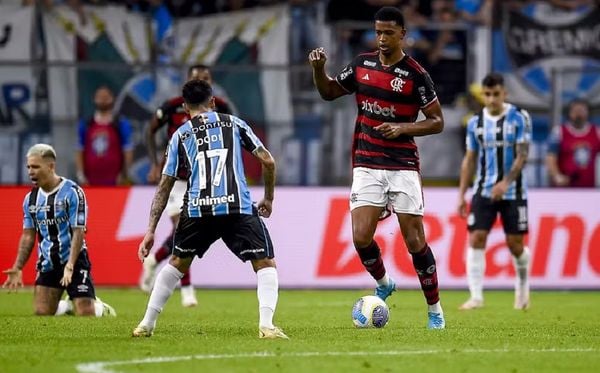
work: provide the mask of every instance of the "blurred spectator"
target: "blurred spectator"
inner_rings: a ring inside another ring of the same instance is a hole
[[[317,42],[315,30],[317,30],[316,19],[317,8],[315,6],[318,0],[290,0],[291,25],[290,40],[290,58],[292,63],[304,62],[305,58],[309,51],[313,49],[317,46]]]
[[[458,93],[464,92],[466,80],[466,32],[463,30],[456,30],[457,22],[456,14],[452,8],[451,3],[441,0],[436,0],[432,2],[433,12],[433,22],[437,24],[440,28],[439,30],[424,30],[423,33],[432,45],[428,52],[427,61],[432,79],[436,82],[436,86],[439,99],[442,104],[448,104],[452,103]]]
[[[595,174],[597,157],[600,153],[600,128],[589,122],[589,105],[585,100],[578,99],[571,102],[568,107],[568,121],[560,126],[555,127],[550,139],[546,163],[551,181],[555,186],[586,187],[594,187],[596,178]]]
[[[95,92],[94,98],[95,112],[93,118],[80,120],[78,127],[78,150],[76,158],[77,176],[78,183],[82,185],[123,185],[128,183],[128,172],[133,160],[132,126],[126,119],[115,119],[113,115],[114,93],[106,86],[100,86]]]
[[[459,16],[459,20],[474,24],[486,25],[490,25],[491,21],[491,15],[493,4],[493,0],[455,0],[455,9]]]

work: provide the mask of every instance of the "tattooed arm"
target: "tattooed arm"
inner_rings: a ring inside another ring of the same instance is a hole
[[[3,271],[8,277],[6,281],[4,282],[3,287],[8,287],[9,291],[14,290],[19,287],[23,287],[22,276],[22,268],[24,267],[30,256],[35,243],[35,229],[29,228],[24,229],[20,238],[17,256],[12,268]]]
[[[176,178],[163,174],[161,178],[151,206],[150,216],[148,230],[150,232],[154,232],[162,214],[167,204],[170,193],[176,180]]]
[[[150,214],[148,229],[141,244],[138,249],[138,258],[143,262],[145,257],[149,254],[154,242],[154,233],[161,216],[165,208],[171,191],[177,178],[163,174],[160,181],[152,203]]]
[[[491,192],[491,200],[500,200],[505,193],[508,189],[509,185],[518,178],[522,171],[526,163],[528,158],[529,148],[529,143],[525,142],[523,143],[518,143],[516,146],[516,157],[511,168],[509,172],[501,181],[494,185]]]

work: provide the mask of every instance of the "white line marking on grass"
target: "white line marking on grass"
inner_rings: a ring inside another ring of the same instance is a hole
[[[410,355],[416,355],[436,353],[498,353],[519,352],[542,353],[567,353],[598,352],[599,350],[591,348],[569,348],[565,349],[557,348],[550,348],[548,349],[529,349],[521,350],[499,349],[468,349],[412,350],[384,351],[324,352],[296,352],[284,353],[262,352],[231,354],[204,354],[180,356],[154,357],[149,358],[118,361],[112,361],[83,363],[76,365],[77,371],[83,373],[118,373],[120,371],[111,369],[110,367],[141,364],[150,364],[197,360],[222,360],[281,357],[315,357],[348,356],[387,356]]]

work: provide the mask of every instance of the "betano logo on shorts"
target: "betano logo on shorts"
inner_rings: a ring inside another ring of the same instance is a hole
[[[368,100],[364,100],[360,103],[362,104],[361,110],[366,112],[387,117],[395,118],[395,114],[396,108],[392,105],[388,107],[379,105],[378,101],[370,102]]]
[[[195,198],[190,201],[190,205],[194,207],[205,206],[209,206],[227,203],[231,203],[235,202],[235,194],[230,194],[226,195],[214,197],[208,196]]]

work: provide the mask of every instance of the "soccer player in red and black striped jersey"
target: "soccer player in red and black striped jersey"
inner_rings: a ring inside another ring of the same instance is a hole
[[[148,177],[149,182],[156,183],[160,178],[164,160],[158,161],[156,154],[155,134],[161,128],[166,126],[168,139],[182,125],[187,122],[190,118],[183,106],[184,100],[182,96],[177,96],[164,102],[156,112],[149,126],[146,134],[149,157],[152,163],[152,167]],[[154,281],[157,265],[171,254],[173,239],[172,235],[167,238],[159,249],[145,260],[140,286],[145,291],[150,292]],[[187,187],[186,175],[182,174],[176,182],[170,195],[166,210],[173,223],[173,228],[177,225],[183,202],[183,197]],[[188,270],[181,281],[182,306],[191,307],[198,305]],[[196,80],[203,80],[212,85],[212,77],[209,67],[205,65],[200,64],[189,67],[187,81]],[[222,98],[213,95],[215,106],[214,111],[225,114],[233,114],[230,105]]]
[[[443,129],[443,115],[431,78],[419,63],[404,53],[402,46],[406,33],[403,15],[396,7],[383,7],[375,15],[375,25],[378,47],[376,52],[360,54],[334,78],[330,78],[325,71],[326,54],[322,47],[309,52],[309,61],[313,69],[313,80],[322,98],[330,101],[347,94],[355,94],[358,111],[355,127],[352,149],[353,180],[350,201],[354,245],[365,268],[377,282],[375,294],[385,300],[395,289],[395,283],[387,274],[377,242],[373,239],[379,218],[389,207],[397,216],[404,239],[410,254],[428,305],[428,328],[433,329],[444,329],[445,322],[440,302],[434,254],[426,242],[423,227],[424,206],[419,166],[419,154],[413,137],[440,133]],[[417,122],[419,110],[426,118]]]

